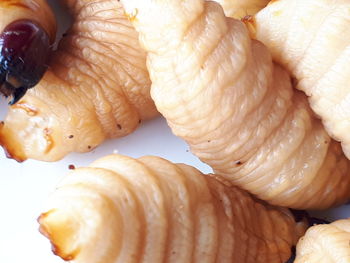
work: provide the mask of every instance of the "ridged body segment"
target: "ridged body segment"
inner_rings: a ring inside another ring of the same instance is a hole
[[[159,111],[164,115],[175,134],[186,140],[194,154],[213,168],[216,173],[223,176],[234,184],[273,204],[301,209],[316,209],[325,208],[346,201],[350,194],[349,162],[342,153],[340,144],[330,139],[319,120],[314,117],[306,98],[301,92],[294,91],[288,73],[278,65],[273,63],[270,54],[265,46],[256,40],[251,40],[243,22],[225,17],[222,9],[217,3],[198,0],[190,1],[150,1],[129,0],[122,1],[131,20],[140,34],[140,40],[143,46],[148,52],[148,67],[152,81],[151,94]]]
[[[146,54],[138,45],[138,35],[126,17],[120,3],[114,0],[86,1],[69,0],[65,2],[74,20],[72,26],[60,42],[58,50],[54,52],[49,68],[40,83],[36,86],[18,103],[10,108],[8,115],[0,128],[0,144],[4,146],[10,156],[20,161],[30,158],[48,161],[55,161],[62,158],[70,152],[85,152],[90,151],[106,139],[124,136],[136,129],[141,120],[148,119],[158,114],[149,93],[150,81],[146,67]]]
[[[350,69],[350,24],[349,20],[350,12],[350,2],[346,0],[337,0],[333,1],[325,0],[298,0],[294,1],[278,0],[271,3],[254,17],[254,26],[250,26],[253,36],[263,42],[271,51],[274,59],[288,69],[296,79],[296,87],[306,93],[309,97],[309,101],[312,108],[321,118],[328,132],[332,137],[341,142],[345,154],[350,158],[350,102],[350,87],[349,83]]]
[[[345,263],[350,262],[350,251],[349,247],[350,237],[350,219],[342,219],[344,220],[339,220],[327,225],[320,225],[314,226],[307,230],[306,234],[299,241],[297,245],[297,254],[294,263]]]
[[[55,253],[65,259],[77,263],[126,263],[159,263],[164,262],[189,263],[229,263],[268,262],[285,263],[291,255],[291,247],[305,230],[304,222],[296,223],[292,214],[287,209],[273,207],[253,198],[248,194],[234,187],[227,186],[209,175],[204,175],[194,168],[183,164],[174,164],[161,158],[148,156],[135,159],[118,155],[111,155],[96,161],[88,167],[75,169],[63,180],[47,202],[47,210],[39,218],[41,232],[51,240]]]

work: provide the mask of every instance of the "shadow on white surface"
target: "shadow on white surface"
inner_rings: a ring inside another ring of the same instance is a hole
[[[61,161],[53,163],[48,163],[30,160],[20,163],[10,159],[6,159],[2,150],[0,156],[0,204],[1,208],[0,227],[0,254],[1,262],[12,263],[34,262],[39,263],[53,263],[64,262],[51,253],[49,241],[39,234],[36,219],[43,211],[44,203],[48,196],[54,189],[60,179],[67,174],[69,165],[73,164],[77,167],[85,166],[97,159],[106,155],[118,152],[118,153],[134,157],[139,157],[145,155],[157,155],[172,161],[186,163],[194,166],[206,173],[212,172],[210,168],[201,162],[189,152],[188,147],[183,141],[172,134],[164,119],[160,117],[145,123],[131,135],[119,139],[107,141],[95,150],[89,153],[81,154],[71,154]],[[1,113],[6,109],[1,105]]]

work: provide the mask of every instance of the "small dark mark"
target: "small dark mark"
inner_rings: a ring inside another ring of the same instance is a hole
[[[71,135],[67,138],[71,139],[74,138],[74,135]]]
[[[189,150],[186,150],[186,152],[189,152]]]
[[[61,37],[65,37],[69,34],[65,33],[61,35],[63,36]]]
[[[4,121],[1,121],[0,124],[3,125],[4,125]]]
[[[294,218],[295,222],[300,222],[307,218],[309,218],[309,214],[305,211],[304,210],[300,210],[290,209],[291,212]]]
[[[298,80],[294,77],[292,77],[291,82],[292,82],[292,86],[295,87],[298,85]]]
[[[122,128],[123,127],[119,124],[117,124],[118,129],[121,130]]]
[[[241,165],[243,163],[240,161],[236,161],[236,165]]]
[[[92,148],[89,144],[87,148],[90,149]]]
[[[142,120],[140,119],[138,123],[140,124]]]
[[[172,251],[173,256],[175,254],[177,253],[174,251]]]
[[[312,226],[320,224],[329,224],[330,222],[324,219],[323,219],[312,217],[305,211],[303,210],[299,210],[289,209],[293,215],[294,217],[295,222],[300,222],[304,220],[306,220],[309,226]]]
[[[328,141],[324,141],[325,144],[328,144]]]
[[[72,164],[71,163],[68,167],[69,170],[74,170],[75,168],[76,167]]]
[[[209,143],[212,141],[210,140],[206,141]]]

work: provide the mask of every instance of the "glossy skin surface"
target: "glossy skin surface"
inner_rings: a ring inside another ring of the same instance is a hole
[[[267,205],[235,187],[230,187],[218,181],[212,175],[204,175],[194,168],[183,164],[174,164],[161,158],[148,156],[135,159],[119,155],[112,155],[97,160],[88,167],[74,170],[63,180],[48,201],[46,211],[39,217],[40,229],[53,243],[54,252],[66,260],[70,260],[75,263],[190,263],[285,263],[291,255],[291,247],[305,231],[304,222],[296,223],[293,216],[287,209],[274,207]]]
[[[290,77],[286,71],[273,62],[269,52],[263,44],[249,38],[249,33],[242,22],[225,17],[222,9],[217,3],[198,0],[188,1],[156,1],[126,0],[122,1],[131,20],[140,34],[140,41],[148,53],[148,67],[152,81],[151,93],[159,111],[164,115],[174,133],[187,141],[193,153],[214,169],[217,174],[223,176],[234,184],[273,204],[301,209],[323,209],[349,200],[350,190],[349,162],[344,156],[338,143],[330,139],[319,120],[313,114],[303,93],[293,90]]]
[[[318,225],[310,228],[306,233],[299,241],[297,245],[297,255],[294,263],[345,263],[350,262],[350,250],[349,246],[350,238],[350,219],[345,219],[336,221],[328,225]]]
[[[0,35],[0,92],[6,97],[11,96],[14,98],[10,101],[10,105],[14,104],[23,97],[26,91],[36,85],[41,79],[47,68],[48,60],[51,49],[49,37],[42,27],[30,20],[17,20],[8,25]]]
[[[308,94],[311,107],[322,120],[328,132],[332,137],[341,142],[345,154],[350,158],[350,62],[350,24],[349,20],[350,12],[350,1],[344,0],[297,0],[293,1],[279,0],[271,3],[254,18],[254,26],[250,26],[253,36],[266,44],[271,51],[274,59],[288,69],[296,79],[296,87]]]
[[[70,152],[84,152],[91,151],[106,139],[124,136],[135,130],[141,121],[155,116],[157,112],[149,93],[150,81],[146,67],[146,54],[139,46],[137,33],[125,16],[123,9],[118,1],[111,0],[87,1],[68,0],[64,1],[74,20],[72,26],[60,42],[58,50],[53,53],[49,68],[40,83],[28,92],[25,97],[10,109],[4,123],[0,128],[0,143],[7,151],[9,156],[19,161],[29,158],[47,161],[55,161],[60,159]]]
[[[47,68],[51,45],[55,37],[56,26],[54,16],[46,1],[42,0],[33,1],[31,0],[4,0],[0,2],[0,94],[9,99],[10,106],[15,103],[25,94],[27,89],[31,88],[39,82]]]

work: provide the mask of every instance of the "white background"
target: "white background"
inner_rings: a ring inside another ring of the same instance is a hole
[[[175,162],[182,162],[192,165],[205,172],[211,172],[209,168],[189,153],[187,145],[181,140],[172,135],[164,120],[160,117],[145,123],[134,133],[124,138],[108,141],[92,152],[84,154],[71,154],[61,161],[54,163],[47,163],[29,160],[23,163],[17,163],[16,161],[7,159],[0,149],[0,263],[25,263],[29,262],[42,263],[57,263],[64,262],[52,254],[48,240],[39,234],[36,220],[42,211],[43,205],[48,196],[54,189],[58,181],[67,174],[69,165],[73,164],[77,167],[87,165],[99,157],[116,152],[134,157],[139,157],[145,155],[155,155],[163,157]],[[330,220],[350,216],[349,207],[346,206],[321,213],[323,217]],[[0,97],[0,119],[4,119],[7,109],[6,101]],[[62,15],[58,11],[60,23],[64,28],[69,23],[67,19],[62,20]],[[59,35],[63,34],[61,28]]]

